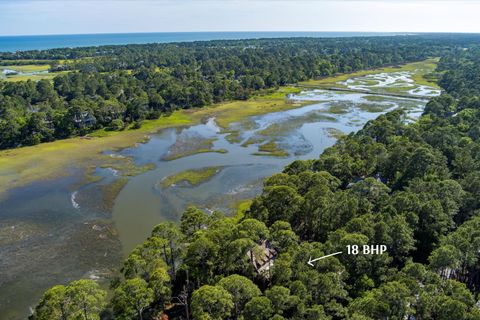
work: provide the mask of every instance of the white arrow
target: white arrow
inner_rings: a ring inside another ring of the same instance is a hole
[[[313,262],[323,259],[333,256],[343,253],[341,252],[335,252],[337,253],[330,254],[319,258],[313,259],[312,260],[310,256],[308,263],[310,266],[314,266]]]

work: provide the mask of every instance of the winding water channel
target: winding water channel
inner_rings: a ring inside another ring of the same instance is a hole
[[[214,118],[206,119],[205,123],[188,127],[166,129],[154,134],[148,142],[120,151],[104,151],[112,157],[131,157],[136,165],[155,164],[155,169],[130,178],[116,198],[108,200],[104,188],[121,178],[114,168],[97,168],[95,172],[96,180],[81,185],[81,174],[73,167],[70,176],[50,181],[42,181],[11,190],[0,202],[0,319],[23,319],[44,290],[54,284],[63,283],[82,277],[104,280],[117,269],[125,255],[148,236],[153,226],[163,220],[178,220],[185,207],[192,204],[209,211],[216,210],[231,214],[236,202],[256,196],[261,191],[262,179],[276,172],[295,159],[316,159],[324,149],[334,144],[338,136],[359,130],[366,122],[396,108],[405,108],[412,120],[420,115],[427,100],[367,94],[378,88],[404,87],[409,95],[427,98],[440,93],[433,88],[415,84],[407,71],[346,80],[343,84],[352,89],[365,92],[340,92],[317,89],[310,89],[288,97],[292,101],[309,101],[306,105],[286,111],[275,112],[249,118],[233,124],[230,129],[240,131],[240,136],[233,140],[217,126]],[[218,167],[216,174],[197,186],[180,183],[165,187],[161,182],[167,177],[186,170],[206,168]],[[223,151],[172,157],[179,147],[185,149],[207,141],[212,144],[211,149]],[[274,142],[283,155],[279,157],[266,153],[259,153],[259,145]]]

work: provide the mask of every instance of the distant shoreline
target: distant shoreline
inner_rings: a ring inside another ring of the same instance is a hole
[[[92,46],[115,45],[158,43],[191,42],[197,41],[249,39],[266,38],[301,37],[321,37],[325,38],[340,37],[371,36],[386,36],[405,35],[413,33],[366,32],[292,32],[280,31],[278,32],[167,32],[145,33],[109,33],[87,34],[55,35],[38,35],[0,36],[0,52],[9,52],[35,50],[42,50],[58,48],[70,48]]]

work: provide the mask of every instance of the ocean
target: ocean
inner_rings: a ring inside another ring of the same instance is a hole
[[[216,40],[228,40],[241,39],[264,38],[303,37],[341,37],[364,36],[381,36],[398,35],[398,33],[351,32],[176,32],[174,33],[138,33],[92,34],[58,35],[8,36],[0,36],[0,52],[10,52],[30,50],[39,50],[56,48],[94,46],[109,45],[134,44],[159,43],[184,42]]]

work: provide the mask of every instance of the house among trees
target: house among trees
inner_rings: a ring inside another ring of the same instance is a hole
[[[77,127],[92,126],[96,124],[96,120],[95,117],[88,112],[83,112],[79,115],[81,116],[76,115],[74,116],[74,120],[75,124]]]
[[[267,240],[261,240],[258,244],[247,252],[247,256],[248,256],[253,266],[258,274],[266,278],[270,278],[270,269],[273,265],[276,258],[278,254],[276,250],[272,248],[270,242]]]

